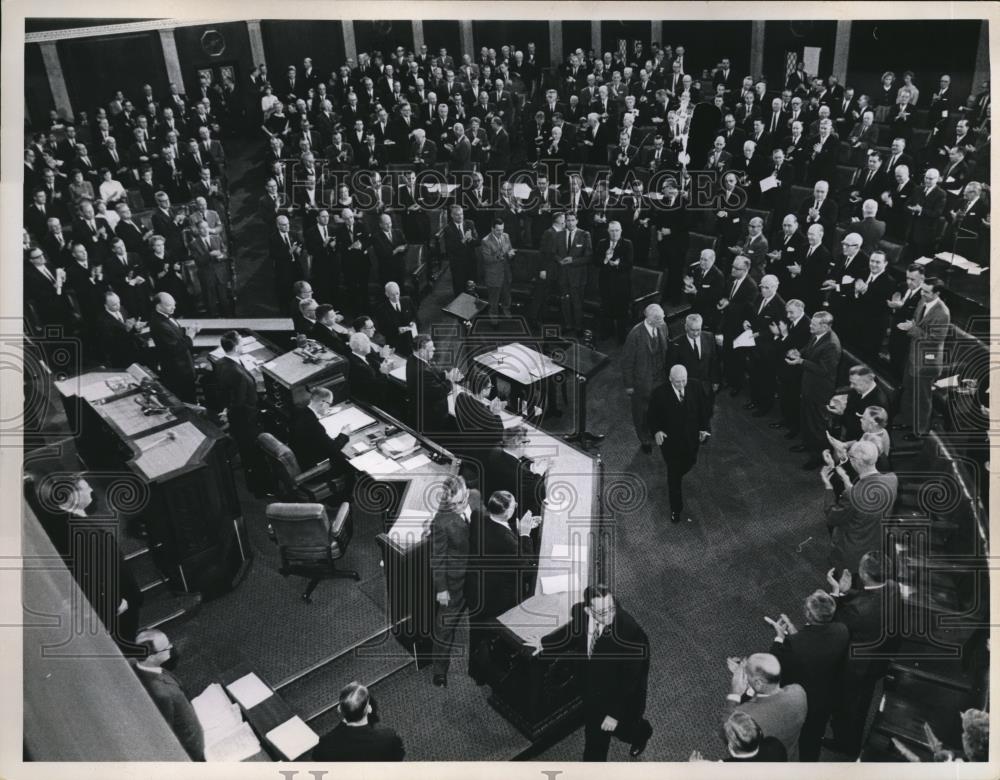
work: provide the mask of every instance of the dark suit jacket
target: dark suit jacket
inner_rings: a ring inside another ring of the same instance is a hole
[[[877,647],[881,653],[890,654],[899,644],[899,635],[887,633],[884,615],[900,615],[901,594],[895,581],[889,580],[880,588],[866,590],[859,587],[839,598],[834,620],[847,625],[852,646],[865,647],[867,652]],[[887,667],[888,661],[886,657],[876,659],[848,657],[845,669],[845,681],[857,680],[867,675],[878,675]]]
[[[743,330],[743,322],[750,318],[752,303],[756,299],[758,292],[757,284],[747,275],[740,284],[735,296],[729,299],[729,303],[723,311],[722,316],[722,332],[728,346]],[[722,296],[727,297],[731,295],[734,280],[729,278]]]
[[[832,329],[814,345],[809,344],[801,350],[803,376],[801,394],[803,399],[815,403],[827,403],[835,388],[836,377],[842,351],[839,339]]]
[[[202,727],[194,709],[176,677],[167,670],[163,669],[157,674],[135,666],[135,671],[155,704],[191,758],[197,761],[204,761],[204,736]]]
[[[349,726],[343,720],[334,729],[323,736],[312,752],[312,761],[379,762],[402,761],[406,755],[402,740],[394,730],[380,725]]]
[[[854,390],[847,390],[847,400],[842,418],[843,434],[843,441],[853,441],[861,438],[862,434],[859,417],[868,406],[879,406],[891,414],[891,407],[889,397],[877,382],[872,390],[863,398]]]
[[[258,399],[257,394],[256,381],[253,376],[243,365],[228,358],[224,357],[215,363],[214,368],[218,386],[226,408],[229,412],[230,422],[237,416],[240,420],[251,421],[256,420]]]
[[[106,310],[102,308],[97,317],[95,328],[100,347],[104,355],[109,368],[118,369],[123,369],[134,363],[142,362],[141,349],[142,344],[136,333],[127,331],[125,324],[121,322]],[[124,319],[128,319],[128,315],[124,308],[120,311]]]
[[[390,304],[387,298],[383,298],[375,308],[375,320],[378,332],[384,334],[387,343],[402,355],[407,355],[411,352],[412,334],[408,331],[401,334],[398,328],[409,325],[410,321],[419,324],[415,309],[410,298],[401,295],[399,312]]]
[[[705,387],[706,391],[711,391],[711,385],[721,384],[721,369],[719,357],[714,335],[710,332],[702,330],[699,340],[700,352],[700,359],[691,345],[686,333],[682,333],[671,341],[667,364],[669,368],[676,364],[684,365],[688,372],[689,379],[699,380]]]
[[[795,634],[789,636],[782,642],[773,642],[770,651],[779,661],[781,669],[781,680],[783,685],[800,684],[806,692],[808,704],[808,718],[825,721],[832,709],[839,691],[838,682],[846,658],[848,643],[848,630],[842,623],[833,622],[825,624],[809,624],[804,626]]]
[[[355,399],[374,406],[382,406],[385,401],[385,379],[376,371],[368,360],[359,357],[352,352],[348,357],[349,365],[349,386],[351,397]]]
[[[679,401],[673,388],[668,382],[655,389],[651,397],[648,412],[648,423],[651,434],[661,431],[667,435],[660,449],[669,460],[685,463],[692,463],[696,460],[699,447],[699,431],[710,431],[710,409],[703,393],[690,386],[685,389],[683,404]]]
[[[482,548],[479,556],[473,563],[476,572],[470,572],[480,588],[479,608],[477,617],[481,621],[498,617],[521,602],[525,592],[525,584],[529,581],[536,553],[532,537],[519,535],[507,525],[501,525],[484,515],[481,530]],[[517,514],[524,514],[519,506]]]
[[[391,232],[392,241],[380,229],[372,233],[372,242],[378,265],[379,278],[385,281],[392,280],[401,285],[405,271],[404,266],[405,253],[394,254],[394,249],[400,246],[406,246],[406,240],[400,230],[394,228]]]
[[[180,326],[175,325],[166,317],[154,310],[149,319],[149,326],[156,350],[158,361],[163,371],[168,374],[189,375],[193,376],[194,368],[191,350],[193,345],[191,340]]]
[[[431,523],[431,565],[434,593],[448,592],[453,601],[476,589],[474,579],[466,577],[470,553],[473,546],[471,538],[473,525],[478,525],[477,510],[473,509],[468,523],[463,516],[448,508],[442,508],[437,511]]]
[[[649,638],[632,616],[617,603],[615,618],[611,625],[597,640],[591,658],[587,656],[589,614],[584,611],[584,604],[580,602],[572,606],[569,623],[542,639],[543,653],[564,654],[575,667],[575,676],[581,685],[585,710],[610,716],[623,723],[633,722],[641,719],[645,711],[650,658]]]
[[[449,429],[449,419],[447,401],[452,385],[440,368],[428,364],[414,356],[409,356],[406,366],[406,382],[410,405],[411,423],[418,431],[440,431]]]
[[[327,433],[313,411],[306,406],[293,411],[289,434],[289,446],[292,450],[301,469],[306,470],[329,458],[335,466],[341,459],[341,452],[349,439],[348,435],[342,433],[332,439]]]

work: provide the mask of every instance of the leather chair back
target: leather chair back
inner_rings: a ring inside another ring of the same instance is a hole
[[[266,508],[266,516],[279,547],[283,572],[290,574],[312,572],[330,568],[335,560],[343,557],[353,534],[349,505],[345,501],[338,509],[336,516],[331,522],[325,505],[317,503],[273,503]]]
[[[284,495],[290,496],[295,494],[296,490],[295,478],[301,473],[301,469],[291,449],[271,434],[266,432],[258,435],[257,441],[266,458],[267,462],[275,481]]]

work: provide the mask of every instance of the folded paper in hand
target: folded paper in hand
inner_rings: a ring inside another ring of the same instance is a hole
[[[778,187],[777,178],[773,174],[759,181],[761,192],[765,192]]]
[[[755,340],[752,331],[748,330],[744,330],[733,340],[733,348],[740,348],[755,347]]]

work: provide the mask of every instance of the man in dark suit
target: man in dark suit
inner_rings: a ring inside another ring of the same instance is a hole
[[[583,304],[588,272],[592,263],[593,253],[590,232],[578,227],[579,220],[576,213],[568,211],[565,217],[565,231],[554,236],[556,262],[557,266],[557,290],[559,294],[564,326],[567,332],[583,333]]]
[[[235,331],[229,331],[222,336],[220,343],[224,354],[214,365],[217,385],[230,432],[238,447],[248,487],[253,490],[258,483],[255,478],[261,471],[257,446],[258,424],[257,420],[258,410],[257,383],[253,375],[244,365],[241,359],[239,334]]]
[[[144,363],[143,353],[145,348],[142,340],[138,334],[146,326],[142,321],[131,317],[122,308],[119,296],[115,292],[108,290],[104,296],[104,305],[98,314],[94,330],[96,334],[99,348],[104,356],[108,368],[122,370],[135,363]]]
[[[939,376],[945,364],[945,343],[948,338],[951,324],[950,311],[941,298],[941,292],[946,288],[940,278],[928,277],[921,286],[921,301],[917,306],[912,320],[900,323],[896,327],[908,336],[911,343],[903,379],[903,389],[898,420],[905,426],[912,426],[913,430],[903,438],[914,441],[920,435],[926,435],[930,429],[932,410],[932,384]]]
[[[794,366],[801,365],[803,371],[800,401],[802,444],[793,446],[792,451],[809,453],[809,458],[802,468],[808,470],[816,469],[822,462],[820,453],[827,447],[825,410],[835,387],[837,371],[842,353],[839,339],[832,329],[833,316],[827,312],[821,311],[814,314],[810,322],[811,340],[801,351],[791,350],[785,356],[785,362]]]
[[[481,523],[479,537],[480,547],[473,550],[466,576],[470,587],[478,590],[477,608],[470,611],[470,670],[478,681],[487,670],[486,665],[479,662],[484,656],[488,657],[490,640],[496,635],[496,618],[519,604],[528,593],[528,586],[532,582],[537,556],[532,532],[541,524],[541,517],[533,515],[529,509],[519,518],[515,518],[518,505],[513,494],[506,490],[499,490],[491,494],[486,506],[486,516]]]
[[[680,523],[683,511],[682,478],[694,466],[700,444],[710,437],[710,408],[700,388],[687,390],[688,377],[687,370],[683,365],[675,365],[669,370],[668,381],[653,391],[648,409],[648,423],[656,444],[660,449],[667,468],[668,488],[672,523]]]
[[[162,631],[151,629],[140,632],[135,640],[146,649],[146,657],[137,661],[134,668],[138,678],[192,760],[204,762],[204,735],[202,726],[179,680],[166,666],[170,665],[171,670],[176,657],[176,652],[167,636]]]
[[[671,341],[666,365],[682,365],[688,370],[689,384],[693,380],[701,384],[710,410],[714,409],[715,394],[721,383],[721,363],[714,334],[703,329],[703,317],[699,314],[693,313],[686,316],[684,326],[684,332]]]
[[[790,299],[785,305],[785,317],[770,324],[769,329],[774,342],[775,360],[776,388],[782,420],[769,423],[770,428],[789,428],[785,436],[789,440],[797,437],[800,425],[800,397],[802,372],[801,367],[788,364],[784,358],[790,350],[802,350],[810,339],[809,326],[809,318],[805,316],[803,302],[798,299]]]
[[[777,632],[769,652],[779,660],[783,685],[799,684],[805,690],[808,703],[807,716],[799,736],[799,760],[813,762],[819,760],[821,741],[839,692],[838,683],[847,655],[848,631],[843,623],[833,621],[837,606],[836,600],[824,591],[818,590],[805,599],[803,611],[806,622],[800,630],[784,613],[776,620],[767,619]]]
[[[722,313],[721,334],[723,338],[723,358],[726,383],[730,386],[730,397],[736,397],[743,387],[746,370],[746,356],[744,348],[734,348],[734,341],[744,330],[743,323],[748,320],[752,312],[752,305],[758,293],[757,286],[749,276],[750,262],[748,258],[740,256],[735,258],[732,265],[730,285],[727,294],[716,304]]]
[[[375,723],[372,700],[367,687],[356,681],[350,683],[341,690],[339,697],[339,712],[343,719],[336,727],[322,737],[310,756],[313,761],[378,762],[403,761],[405,754],[404,744],[398,734],[392,729]]]
[[[609,334],[614,334],[621,343],[625,340],[631,302],[631,271],[633,264],[633,247],[632,242],[622,237],[622,227],[620,222],[614,220],[608,223],[608,237],[599,243],[594,254],[594,262],[599,266],[599,284],[601,300],[601,314],[604,325]]]
[[[387,401],[388,389],[386,380],[381,369],[376,369],[370,359],[372,344],[366,333],[352,333],[349,340],[350,352],[348,356],[349,368],[349,388],[351,397],[367,404],[384,408]]]
[[[867,276],[856,278],[846,296],[845,311],[850,326],[846,335],[849,344],[857,350],[861,357],[870,362],[877,358],[884,338],[889,311],[888,303],[895,285],[887,270],[886,255],[880,251],[874,251],[869,258],[869,268]]]
[[[413,338],[419,327],[416,310],[410,298],[401,296],[399,283],[390,282],[385,285],[385,297],[374,307],[375,319],[379,332],[384,334],[387,344],[401,356],[411,355]]]
[[[717,332],[721,319],[721,310],[718,305],[720,301],[725,295],[727,287],[725,275],[715,264],[716,256],[714,249],[706,249],[701,250],[699,261],[687,269],[684,281],[684,293],[691,302],[692,311],[702,316],[705,327],[712,332]]]
[[[460,378],[458,370],[453,368],[447,373],[432,364],[435,348],[434,343],[427,334],[418,334],[413,341],[413,353],[407,361],[406,368],[406,382],[410,408],[410,423],[417,431],[429,433],[447,432],[453,429],[449,416],[447,399],[452,389],[452,383]]]
[[[289,444],[301,470],[307,470],[319,463],[329,459],[333,465],[334,473],[344,471],[343,467],[337,468],[343,461],[342,451],[349,439],[347,432],[342,430],[334,437],[329,436],[320,419],[328,414],[333,404],[333,393],[326,387],[314,387],[310,392],[310,398],[306,406],[294,410],[289,431]]]
[[[372,244],[376,257],[380,282],[383,286],[389,282],[394,281],[401,284],[405,273],[404,260],[407,247],[407,241],[400,230],[393,228],[391,216],[383,213],[379,218],[379,231],[372,233]]]
[[[183,329],[172,316],[176,307],[176,301],[169,293],[159,292],[154,297],[155,308],[149,319],[150,332],[153,339],[163,384],[183,401],[193,403],[196,399],[194,365],[191,351],[193,344],[192,340],[198,329],[192,326]]]
[[[356,221],[354,213],[350,208],[344,208],[341,212],[342,223],[337,234],[337,246],[340,253],[346,299],[351,302],[350,310],[355,314],[368,310],[368,291],[370,271],[370,264],[368,249],[371,243],[370,236],[361,223]]]
[[[453,291],[453,295],[457,296],[466,290],[467,282],[476,280],[476,268],[475,249],[481,242],[474,223],[465,221],[463,208],[457,204],[450,207],[450,218],[443,231],[444,247],[451,271]]]
[[[288,313],[289,311],[286,297],[291,289],[295,282],[302,281],[305,277],[301,262],[302,245],[298,238],[291,233],[289,218],[281,214],[275,221],[276,229],[269,234],[269,254],[273,264],[279,304],[283,312]]]
[[[784,318],[785,310],[785,302],[778,293],[779,282],[776,276],[766,274],[760,281],[759,292],[750,309],[750,317],[743,323],[744,333],[748,330],[752,333],[755,341],[749,358],[750,400],[743,408],[753,409],[752,416],[761,417],[768,414],[773,404],[776,388],[776,363],[778,355],[771,326]]]
[[[923,256],[932,257],[938,241],[939,218],[944,215],[947,198],[944,190],[938,186],[939,174],[936,169],[930,168],[925,173],[923,186],[916,189],[907,208],[912,213],[907,250],[913,261]]]
[[[630,744],[630,755],[635,758],[642,754],[654,729],[644,716],[646,704],[650,657],[648,637],[632,616],[621,608],[607,585],[597,584],[585,587],[582,601],[571,608],[569,622],[558,630],[542,638],[537,646],[539,652],[564,657],[575,667],[575,677],[582,689],[585,724],[584,761],[606,761],[612,735]]]
[[[456,474],[445,478],[441,503],[431,522],[431,570],[437,606],[432,636],[433,643],[432,668],[434,686],[447,686],[447,676],[458,623],[469,605],[468,596],[477,597],[474,578],[467,578],[470,551],[478,549],[481,524],[481,511],[478,498],[466,485],[464,478]]]
[[[888,575],[888,564],[880,551],[869,551],[862,556],[857,565],[859,584],[852,588],[852,574],[845,569],[838,580],[833,570],[827,576],[833,588],[831,595],[838,601],[835,620],[848,626],[851,647],[864,648],[864,654],[853,659],[849,653],[840,682],[840,692],[833,712],[832,725],[836,749],[854,758],[860,750],[863,728],[876,684],[884,676],[891,658],[900,643],[900,635],[886,621],[886,616],[899,615],[902,608],[899,587]]]

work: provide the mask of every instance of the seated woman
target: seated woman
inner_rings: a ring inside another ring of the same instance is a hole
[[[71,172],[70,176],[71,180],[67,188],[70,197],[70,201],[73,206],[77,206],[85,200],[93,201],[95,196],[93,185],[84,179],[83,173],[80,169],[74,168]]]
[[[113,172],[107,168],[101,168],[100,175],[102,180],[99,186],[99,198],[108,206],[113,207],[127,198],[127,193],[124,187],[120,181],[113,179]]]
[[[872,442],[878,448],[878,459],[875,466],[880,472],[891,471],[890,458],[891,440],[887,428],[888,414],[884,408],[877,406],[868,406],[864,411],[860,419],[860,423],[863,434],[859,440]],[[835,464],[841,464],[847,462],[847,454],[854,441],[846,442],[839,441],[827,433],[827,437],[831,447],[827,452],[831,457],[831,461]]]

